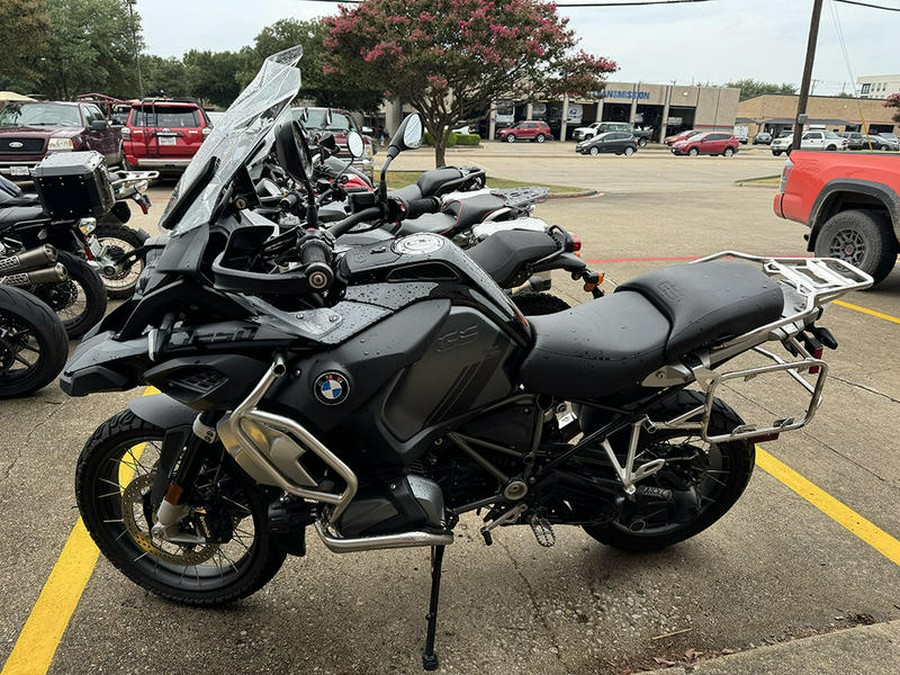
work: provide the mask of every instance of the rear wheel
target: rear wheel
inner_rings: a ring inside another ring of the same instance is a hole
[[[539,134],[535,137],[535,141],[538,143],[544,143],[545,141],[545,137],[543,134]]]
[[[140,235],[133,229],[122,225],[112,224],[99,224],[94,233],[100,243],[107,247],[106,256],[115,264],[129,253],[141,247],[143,243]],[[128,259],[130,261],[121,265],[117,264],[114,272],[110,274],[101,271],[101,277],[109,299],[127,299],[133,294],[138,278],[144,267],[144,262],[142,257]]]
[[[734,155],[734,149],[730,147],[726,147],[723,153],[724,157],[730,157]]]
[[[52,309],[61,320],[70,339],[80,338],[94,325],[102,319],[107,307],[107,295],[100,276],[87,262],[67,252],[59,251],[58,260],[68,271],[68,279],[62,282],[42,284],[33,288],[32,292]]]
[[[68,341],[64,328],[52,310],[32,295],[19,289],[0,285],[0,398],[25,395],[37,390],[48,384],[57,376],[64,366],[68,352]]]
[[[847,210],[832,216],[823,226],[816,239],[815,252],[818,257],[833,257],[846,261],[872,276],[876,284],[885,279],[895,266],[898,253],[898,243],[893,231],[890,220],[885,212],[869,210]]]
[[[512,296],[513,302],[525,316],[536,316],[552,314],[570,309],[570,305],[562,299],[547,293],[524,292]]]
[[[630,156],[634,154],[635,150],[632,146],[628,146],[624,149],[623,153],[624,151],[625,156]]]
[[[638,552],[658,550],[689,538],[709,527],[731,508],[746,488],[754,467],[755,447],[752,441],[742,440],[714,444],[706,443],[690,432],[674,430],[644,435],[638,443],[637,458],[643,462],[659,458],[670,460],[660,472],[638,483],[638,491],[634,501],[625,500],[620,511],[612,521],[604,524],[583,526],[586,533],[600,542],[619,549]],[[715,401],[710,420],[710,434],[725,433],[744,423],[737,413],[723,402]],[[649,411],[652,419],[654,412],[670,419],[699,406],[703,398],[695,392],[686,391],[679,393],[664,411]],[[622,461],[627,451],[627,436],[612,437],[611,443]]]
[[[599,148],[595,146],[592,146],[589,150],[589,154],[593,156],[595,156],[599,154]]]
[[[184,543],[174,543],[154,537],[151,532],[155,510],[150,496],[166,431],[143,420],[126,410],[111,418],[97,429],[81,452],[76,471],[76,495],[79,509],[89,532],[104,556],[135,583],[160,596],[190,605],[220,605],[250,595],[270,580],[284,561],[285,553],[273,545],[268,525],[267,501],[255,485],[220,446],[205,459],[195,484],[186,488],[185,502],[191,506],[189,514],[182,519],[179,535]]]

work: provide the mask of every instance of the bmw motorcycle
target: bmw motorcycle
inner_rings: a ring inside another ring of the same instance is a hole
[[[310,150],[287,108],[299,86],[299,47],[271,56],[201,148],[177,187],[162,222],[172,236],[142,274],[135,297],[112,312],[77,349],[60,383],[73,397],[151,384],[163,393],[137,399],[94,431],[77,461],[76,492],[80,514],[102,554],[135,583],[163,597],[191,605],[214,606],[247,596],[269,582],[288,555],[304,555],[308,529],[336,554],[404,547],[431,547],[433,575],[422,666],[436,669],[435,636],[443,555],[463,514],[481,513],[485,545],[505,526],[529,527],[541,547],[555,545],[555,528],[575,525],[605,545],[633,551],[652,551],[692,537],[716,522],[739,498],[752,475],[755,442],[805,426],[821,402],[827,367],[821,352],[838,344],[819,320],[828,301],[871,284],[871,278],[841,260],[762,258],[732,252],[638,276],[607,295],[564,312],[527,320],[479,266],[450,240],[427,232],[336,252],[334,238],[390,208],[399,220],[427,209],[422,203],[376,203],[327,229],[316,226],[312,199],[305,225],[284,232],[257,210],[256,184],[272,159],[309,189]],[[774,420],[744,420],[721,398],[748,380],[794,383],[809,405]],[[405,119],[387,151],[390,158],[421,141],[421,120],[414,114]],[[747,354],[761,358],[765,365],[735,366]]]

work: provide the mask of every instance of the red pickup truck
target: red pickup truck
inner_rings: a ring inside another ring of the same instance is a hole
[[[794,151],[785,163],[782,173],[781,184],[773,206],[778,216],[805,224],[811,229],[807,235],[808,249],[820,257],[833,257],[847,261],[872,276],[876,284],[886,278],[895,267],[900,241],[900,157],[871,153],[838,153],[807,151]]]

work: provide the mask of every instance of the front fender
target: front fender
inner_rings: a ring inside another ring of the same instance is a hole
[[[154,394],[156,395],[145,396],[132,400],[129,404],[129,409],[139,418],[153,425],[167,430],[177,426],[191,425],[199,413],[193,409],[164,394]]]

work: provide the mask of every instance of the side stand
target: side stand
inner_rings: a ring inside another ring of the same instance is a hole
[[[437,670],[439,663],[434,647],[435,643],[438,606],[443,557],[445,545],[431,547],[431,571],[432,579],[429,610],[427,617],[427,633],[425,646],[422,657],[424,670],[429,671]]]

